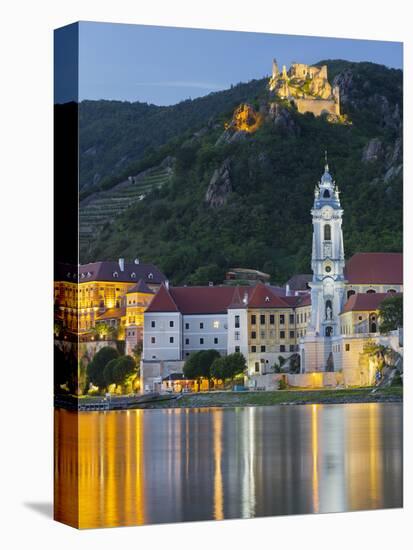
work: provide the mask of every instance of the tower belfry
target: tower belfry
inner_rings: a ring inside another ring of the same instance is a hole
[[[311,211],[313,228],[312,252],[311,265],[313,275],[311,285],[311,301],[312,307],[310,324],[308,329],[304,348],[306,356],[312,355],[311,364],[317,365],[316,370],[323,370],[331,349],[331,337],[339,335],[339,315],[343,307],[345,289],[344,268],[345,264],[342,225],[342,211],[338,189],[329,171],[327,152],[325,150],[325,161],[324,172],[315,188],[313,207]]]

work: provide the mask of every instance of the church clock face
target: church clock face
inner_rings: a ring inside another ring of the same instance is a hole
[[[327,206],[322,209],[322,218],[325,220],[330,220],[332,216],[333,212],[332,208]]]

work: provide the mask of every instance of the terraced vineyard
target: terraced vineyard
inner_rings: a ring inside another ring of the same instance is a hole
[[[85,199],[80,205],[79,222],[79,231],[80,251],[81,257],[86,254],[92,242],[104,225],[113,221],[113,219],[124,211],[135,202],[142,200],[150,191],[156,187],[160,187],[166,183],[172,177],[172,170],[169,168],[159,168],[142,177],[131,178],[119,184],[109,191],[98,192]]]

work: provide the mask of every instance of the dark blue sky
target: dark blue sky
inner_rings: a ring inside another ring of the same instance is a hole
[[[326,58],[338,58],[356,61],[371,61],[397,68],[402,68],[402,43],[390,42],[239,32],[217,31],[119,24],[81,22],[79,26],[79,99],[113,99],[134,101],[138,100],[161,105],[173,104],[185,99],[198,97],[213,91],[224,89],[239,82],[262,77],[270,73],[272,57],[276,57],[280,65],[296,61],[310,64]]]

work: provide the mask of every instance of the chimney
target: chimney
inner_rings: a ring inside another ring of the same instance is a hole
[[[125,261],[124,258],[119,258],[118,262],[120,271],[123,272],[124,270],[125,265]]]
[[[243,300],[242,300],[244,305],[247,305],[248,303],[248,294],[246,291],[244,294]]]

